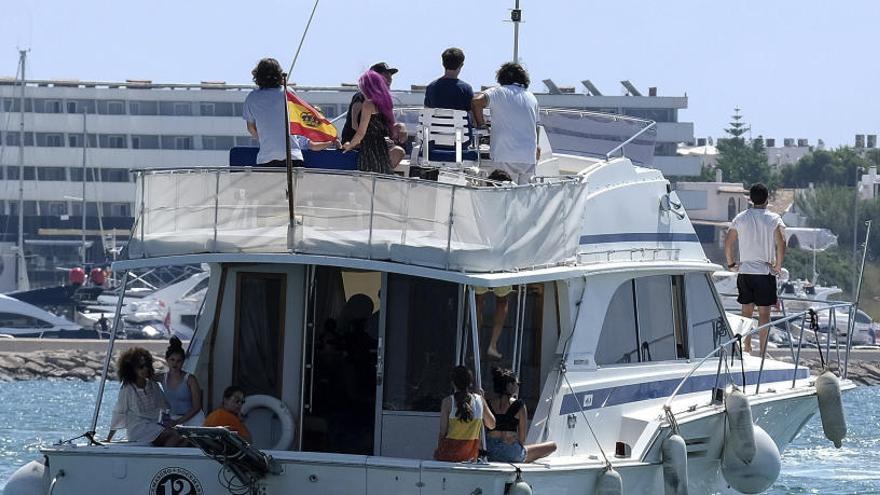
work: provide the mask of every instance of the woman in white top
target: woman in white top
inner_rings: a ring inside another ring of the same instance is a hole
[[[106,441],[111,441],[116,431],[122,428],[126,429],[128,441],[141,443],[146,442],[154,446],[189,446],[188,442],[174,430],[159,423],[163,410],[168,408],[168,403],[158,384],[154,380],[153,358],[145,348],[133,347],[122,353],[118,360],[117,371],[122,384],[113,413],[110,428]]]
[[[159,380],[170,407],[171,419],[169,426],[183,425],[188,426],[202,426],[205,418],[202,408],[202,394],[197,378],[181,369],[185,360],[185,352],[180,339],[175,336],[171,338],[165,354],[168,371],[160,375]]]

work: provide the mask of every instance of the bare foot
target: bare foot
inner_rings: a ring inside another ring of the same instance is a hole
[[[491,347],[489,347],[486,352],[486,353],[488,357],[497,360],[499,360],[504,356],[495,349]]]

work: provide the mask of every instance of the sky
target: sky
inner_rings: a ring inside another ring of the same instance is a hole
[[[854,133],[880,134],[879,64],[875,61],[880,2],[869,0],[830,2],[826,0],[630,0],[520,0],[524,20],[520,30],[520,59],[530,73],[534,92],[546,91],[541,79],[552,78],[558,86],[573,85],[582,93],[581,79],[591,79],[605,95],[622,95],[621,80],[630,80],[646,95],[648,86],[658,86],[660,96],[689,96],[688,109],[679,112],[679,121],[695,123],[695,136],[721,136],[735,108],[739,107],[754,136],[808,138],[813,145],[819,137],[829,146],[852,144]],[[153,0],[141,2],[112,0],[0,0],[0,76],[15,76],[19,49],[29,48],[27,78],[115,81],[140,78],[169,84],[212,80],[249,84],[251,70],[259,58],[272,55],[289,68],[313,5],[313,0],[240,2],[191,0]],[[301,85],[334,85],[352,81],[372,63],[383,60],[400,69],[393,87],[405,90],[411,84],[424,84],[441,75],[440,52],[450,46],[462,47],[467,57],[461,77],[475,86],[492,83],[497,66],[512,58],[513,28],[508,16],[515,0],[321,0],[291,79]]]

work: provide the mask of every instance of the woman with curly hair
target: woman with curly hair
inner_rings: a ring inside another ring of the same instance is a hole
[[[168,402],[158,384],[154,380],[153,358],[149,351],[140,347],[133,347],[123,352],[118,359],[117,368],[118,376],[122,384],[113,413],[109,432],[106,441],[110,441],[118,429],[126,429],[127,437],[130,442],[148,443],[154,446],[180,447],[190,445],[176,431],[159,422],[163,410],[169,408]]]
[[[516,463],[531,462],[549,455],[555,451],[557,447],[554,442],[546,442],[537,444],[525,445],[528,425],[528,417],[526,405],[518,396],[520,382],[512,370],[504,368],[494,368],[492,372],[493,376],[493,388],[495,396],[488,401],[487,405],[496,418],[494,428],[490,428],[487,439],[488,460],[495,462],[512,462]]]
[[[158,378],[170,406],[171,412],[171,420],[169,426],[183,425],[188,426],[201,426],[205,418],[202,408],[202,394],[198,381],[195,376],[183,371],[182,367],[186,356],[181,340],[175,336],[170,339],[165,355],[168,371],[162,374]]]

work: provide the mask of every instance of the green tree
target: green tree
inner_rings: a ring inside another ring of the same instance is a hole
[[[805,188],[812,184],[819,186],[848,186],[852,187],[855,183],[856,167],[866,170],[872,163],[873,158],[880,159],[880,156],[870,155],[870,158],[865,158],[850,147],[841,147],[831,151],[821,150],[816,150],[804,156],[794,165],[783,169],[781,181],[785,187]]]
[[[758,182],[762,182],[772,189],[775,185],[776,180],[770,168],[762,139],[747,141],[743,135],[751,129],[744,121],[739,108],[737,108],[728,127],[725,131],[729,137],[717,140],[718,157],[716,163],[716,168],[722,171],[725,180],[733,182],[741,182],[748,185]],[[704,171],[704,174],[711,174],[711,171]]]

